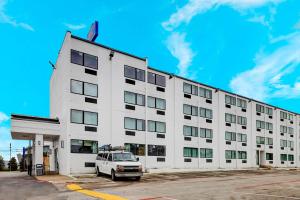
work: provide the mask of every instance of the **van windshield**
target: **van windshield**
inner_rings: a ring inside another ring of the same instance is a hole
[[[136,160],[135,156],[131,153],[114,153],[113,156],[113,161],[130,161],[135,162]]]

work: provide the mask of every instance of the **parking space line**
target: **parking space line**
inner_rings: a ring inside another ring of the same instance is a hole
[[[75,184],[70,184],[66,186],[69,190],[78,192],[83,194],[89,196],[100,199],[107,200],[129,200],[127,199],[116,195],[106,194],[108,193],[97,192],[92,190],[82,189],[79,185]]]
[[[300,198],[300,197],[296,197],[282,196],[278,195],[264,194],[254,193],[250,193],[236,192],[236,193],[248,195],[253,195],[260,196],[271,197],[283,199],[297,199],[299,200]]]

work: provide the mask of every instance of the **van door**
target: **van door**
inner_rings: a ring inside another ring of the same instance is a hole
[[[107,162],[107,158],[108,154],[107,153],[103,153],[103,155],[99,166],[100,168],[99,167],[100,172],[104,173],[105,174],[106,174],[105,167],[105,163]]]
[[[112,159],[112,155],[113,154],[109,153],[108,154],[106,161],[104,165],[106,175],[107,174],[111,174]]]

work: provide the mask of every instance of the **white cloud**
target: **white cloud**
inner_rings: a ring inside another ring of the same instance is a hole
[[[231,89],[235,92],[239,94],[247,96],[260,100],[266,100],[272,98],[300,98],[300,81],[297,80],[291,83],[284,83],[283,78],[289,74],[293,73],[296,68],[300,65],[300,32],[296,32],[298,33],[290,34],[287,36],[282,36],[277,39],[273,39],[273,42],[279,42],[285,40],[286,43],[270,54],[262,56],[257,56],[256,65],[251,69],[246,71],[239,74],[231,80],[230,85]]]
[[[15,27],[19,27],[25,29],[25,30],[34,31],[34,28],[30,25],[28,24],[23,22],[19,22],[12,17],[6,14],[5,10],[6,0],[0,0],[0,23],[10,24],[11,25]]]
[[[64,25],[68,28],[72,30],[79,30],[84,28],[87,26],[84,24],[73,24],[65,23]]]
[[[0,113],[0,124],[3,122],[8,120],[9,118],[5,113],[1,112]]]
[[[194,54],[190,47],[190,43],[186,42],[185,34],[174,32],[168,38],[166,44],[167,42],[167,47],[173,56],[179,60],[178,67],[180,76],[187,76],[187,69],[191,63],[194,56]]]
[[[193,17],[197,15],[205,12],[211,9],[216,8],[220,6],[229,6],[239,11],[247,9],[252,8],[260,7],[270,3],[275,4],[276,4],[283,1],[284,0],[190,0],[187,4],[180,8],[175,13],[171,15],[168,21],[162,23],[162,24],[165,29],[170,31],[173,30],[179,26],[183,23],[189,23]]]
[[[263,15],[259,15],[261,16],[255,16],[248,19],[249,22],[253,22],[262,24],[263,26],[267,26],[268,28],[269,24],[270,26],[269,21],[267,21],[265,16]]]

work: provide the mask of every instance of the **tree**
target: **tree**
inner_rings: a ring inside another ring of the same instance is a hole
[[[15,157],[12,157],[8,164],[8,168],[10,169],[11,167],[11,171],[16,171],[18,168],[17,162]]]
[[[20,163],[19,162],[19,167],[20,171],[25,171],[24,166],[25,168],[25,162],[24,164],[25,161],[23,157],[22,156]]]
[[[3,157],[0,155],[0,171],[3,171],[5,167],[5,165]]]

